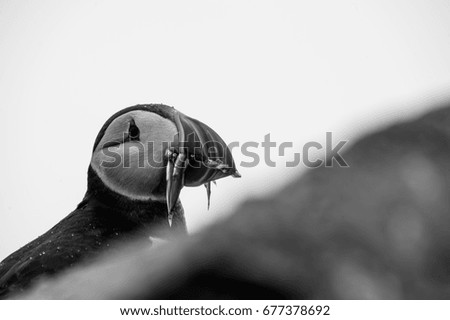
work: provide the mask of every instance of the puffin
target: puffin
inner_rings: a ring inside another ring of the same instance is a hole
[[[106,121],[96,137],[87,174],[87,190],[84,197],[76,209],[45,233],[5,258],[0,264],[0,298],[7,298],[28,288],[43,276],[51,277],[75,265],[93,258],[127,240],[141,237],[147,241],[156,238],[170,240],[187,233],[184,211],[179,196],[183,187],[206,186],[208,205],[210,201],[211,182],[228,176],[240,177],[230,150],[220,136],[212,129],[200,121],[185,115],[173,107],[161,104],[143,104],[122,109],[113,115]]]

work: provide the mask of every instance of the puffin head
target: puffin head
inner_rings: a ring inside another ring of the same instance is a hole
[[[117,194],[132,201],[147,202],[167,202],[168,217],[170,222],[172,210],[178,199],[181,189],[185,186],[198,186],[203,184],[207,186],[209,204],[210,182],[227,176],[240,177],[230,151],[225,143],[217,133],[205,124],[187,116],[172,107],[159,104],[149,104],[129,107],[118,112],[109,118],[101,129],[95,141],[90,166],[93,172],[110,192]]]

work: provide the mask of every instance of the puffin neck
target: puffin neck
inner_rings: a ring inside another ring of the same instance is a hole
[[[77,208],[77,210],[87,207],[92,209],[87,211],[96,213],[100,212],[107,213],[108,222],[115,221],[119,222],[118,228],[122,228],[124,225],[135,226],[130,230],[133,232],[140,230],[145,230],[153,237],[165,239],[170,239],[187,233],[186,225],[184,215],[184,211],[179,200],[173,211],[174,213],[172,226],[169,225],[166,202],[132,200],[117,193],[106,187],[93,169],[89,165],[88,176],[88,189],[84,198]]]
[[[149,200],[148,201],[136,200],[131,199],[117,193],[107,187],[104,184],[92,168],[93,167],[89,166],[88,173],[88,189],[82,203],[85,202],[94,200],[103,206],[108,207],[116,211],[125,212],[130,214],[130,216],[148,216],[148,212],[152,212],[152,215],[160,215],[166,219],[167,215],[167,206],[165,202]],[[156,217],[147,217],[150,219],[154,219]]]

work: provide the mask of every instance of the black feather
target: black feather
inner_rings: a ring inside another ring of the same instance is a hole
[[[47,232],[10,255],[0,263],[0,298],[5,298],[9,295],[17,293],[27,288],[40,277],[53,275],[75,264],[94,257],[107,250],[113,249],[115,244],[135,237],[141,230],[146,239],[150,236],[167,239],[181,233],[186,233],[186,227],[183,209],[179,200],[175,208],[172,227],[168,224],[166,202],[141,201],[131,200],[112,191],[103,184],[91,167],[88,168],[88,190],[83,200],[76,209]],[[164,189],[164,183],[162,182],[159,188]]]

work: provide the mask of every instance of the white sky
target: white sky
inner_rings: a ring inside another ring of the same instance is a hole
[[[299,151],[304,142],[311,140],[324,141],[326,131],[333,131],[337,138],[354,139],[355,134],[366,132],[396,120],[423,112],[437,101],[450,97],[450,3],[444,0],[402,1],[118,1],[24,1],[2,0],[0,4],[0,110],[2,146],[0,161],[0,259],[47,230],[75,208],[86,190],[86,173],[94,140],[103,122],[117,110],[139,103],[165,103],[210,125],[228,142],[262,141],[265,134],[270,133],[274,142],[294,141]],[[223,178],[213,190],[211,210],[206,211],[206,194],[203,187],[184,189],[181,195],[190,229],[194,231],[223,217],[244,198],[251,196],[262,197],[301,173],[305,168],[283,169],[280,157],[276,169],[261,164],[255,168],[240,168],[243,179]],[[235,149],[236,164],[245,158]]]

